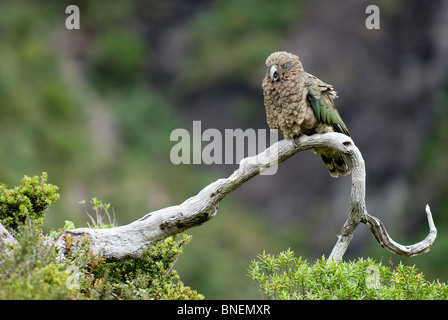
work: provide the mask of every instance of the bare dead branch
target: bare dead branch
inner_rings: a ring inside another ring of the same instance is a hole
[[[352,186],[350,200],[350,214],[342,229],[337,242],[330,255],[329,262],[333,259],[337,261],[341,260],[353,236],[354,230],[360,222],[365,223],[369,228],[375,238],[381,246],[396,254],[404,255],[409,257],[418,255],[429,251],[437,235],[437,231],[428,204],[426,210],[430,231],[427,237],[422,241],[416,244],[406,246],[398,243],[391,239],[386,230],[383,224],[379,219],[368,214],[365,203],[366,186],[365,179],[365,165],[361,153],[354,143],[348,141],[342,144],[347,147],[345,151],[339,148],[340,151],[347,155],[352,170]]]
[[[372,233],[377,240],[380,245],[397,254],[404,255],[409,257],[419,255],[428,252],[437,235],[437,230],[434,223],[430,209],[429,205],[426,205],[425,210],[426,211],[429,228],[429,233],[425,239],[415,244],[406,246],[397,243],[391,239],[387,233],[385,228],[380,220],[367,214],[366,215],[366,221],[363,221],[370,229]]]
[[[404,246],[397,243],[390,238],[380,220],[367,214],[365,203],[365,165],[361,154],[351,138],[345,135],[337,133],[327,133],[308,136],[303,135],[296,139],[285,139],[274,144],[263,152],[255,156],[246,158],[241,161],[238,169],[233,172],[229,177],[220,179],[208,185],[197,194],[178,205],[169,207],[152,212],[137,220],[127,225],[106,229],[80,228],[67,231],[58,240],[59,247],[63,248],[64,244],[63,236],[68,235],[79,239],[85,236],[89,237],[92,251],[109,260],[116,260],[140,255],[148,247],[158,241],[204,223],[216,215],[219,203],[224,197],[255,176],[268,169],[284,161],[298,152],[313,148],[328,147],[336,149],[347,155],[352,171],[352,186],[350,200],[350,210],[349,217],[343,227],[337,242],[331,253],[330,258],[336,260],[341,260],[353,236],[354,230],[360,222],[367,224],[380,245],[395,253],[411,256],[427,252],[435,239],[436,231],[428,206],[427,209],[430,232],[427,238],[421,242],[410,246]]]

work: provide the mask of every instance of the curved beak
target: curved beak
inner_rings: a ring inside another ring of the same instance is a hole
[[[274,78],[274,75],[277,74],[277,68],[274,64],[273,66],[271,66],[269,73],[270,73],[270,77],[271,81],[275,81],[277,80],[275,76]]]

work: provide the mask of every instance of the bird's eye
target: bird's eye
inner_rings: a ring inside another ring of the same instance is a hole
[[[270,77],[271,81],[276,81],[280,80],[280,76],[278,72],[277,67],[274,65],[270,67],[269,72]]]
[[[291,61],[288,61],[284,63],[280,66],[285,69],[285,68],[289,69],[293,67],[294,65],[295,64]]]

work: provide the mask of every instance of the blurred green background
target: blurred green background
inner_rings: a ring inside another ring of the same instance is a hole
[[[414,243],[426,237],[427,227],[424,205],[430,203],[439,234],[430,252],[414,259],[397,256],[379,247],[365,226],[359,227],[345,258],[372,257],[378,261],[416,265],[429,279],[448,280],[448,147],[448,20],[447,1],[432,2],[393,0],[377,2],[381,13],[380,30],[368,30],[365,26],[367,1],[350,0],[339,3],[329,0],[307,1],[166,0],[162,1],[21,1],[0,1],[0,181],[13,188],[24,176],[49,172],[49,182],[59,186],[61,198],[46,214],[45,231],[62,227],[65,220],[72,220],[76,226],[86,226],[88,219],[79,201],[96,197],[113,206],[118,224],[127,224],[154,210],[180,203],[217,179],[231,174],[238,165],[173,165],[168,156],[176,143],[170,140],[170,133],[177,128],[192,130],[192,120],[201,120],[202,129],[266,129],[261,82],[265,72],[265,59],[272,51],[287,50],[299,55],[306,70],[333,85],[339,94],[338,108],[367,164],[367,211],[383,221],[393,239],[402,244]],[[187,231],[195,237],[176,265],[182,280],[209,299],[256,299],[261,297],[246,273],[251,260],[264,250],[272,254],[290,248],[298,255],[313,260],[329,254],[347,214],[350,178],[331,179],[321,161],[310,152],[299,154],[282,164],[275,176],[257,176],[222,201],[216,217],[202,226]],[[67,30],[65,7],[75,3],[80,9],[80,30]]]

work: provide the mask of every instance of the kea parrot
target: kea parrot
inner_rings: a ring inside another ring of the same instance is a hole
[[[303,134],[310,135],[317,133],[338,132],[350,136],[349,132],[337,110],[334,103],[337,94],[332,85],[325,83],[316,77],[304,71],[298,56],[287,52],[282,51],[273,53],[266,59],[267,71],[262,83],[267,122],[270,129],[277,130],[287,139]],[[321,156],[332,177],[350,174],[350,169],[346,157],[338,151],[330,148],[314,148],[313,152]]]

